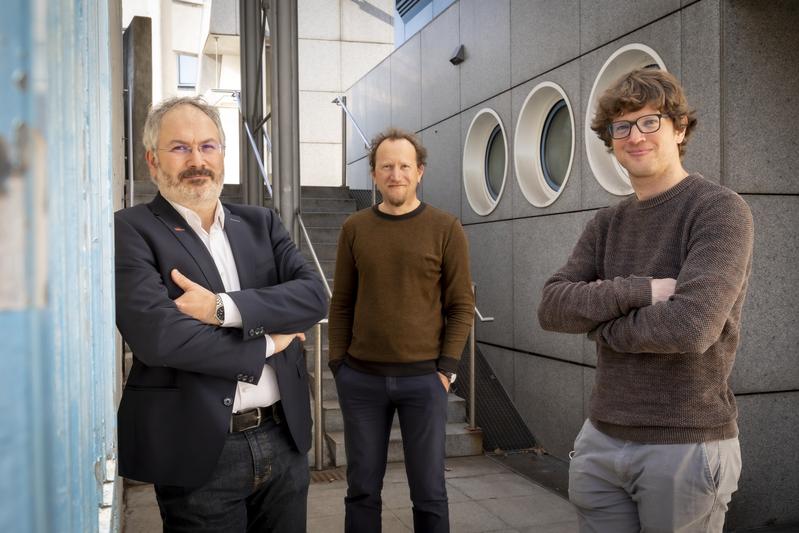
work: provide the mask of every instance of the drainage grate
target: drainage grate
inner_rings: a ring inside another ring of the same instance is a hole
[[[310,471],[311,483],[327,483],[346,480],[346,467],[340,467],[336,468],[318,471],[313,469]]]
[[[480,351],[476,348],[475,360],[476,376],[476,422],[483,432],[483,446],[486,451],[520,450],[534,448],[535,438],[527,427],[507,394]],[[454,393],[468,401],[469,389],[468,345],[460,362],[457,374],[458,378],[453,387]]]

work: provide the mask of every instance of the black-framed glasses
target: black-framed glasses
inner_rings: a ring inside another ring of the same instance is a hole
[[[617,140],[624,139],[630,136],[634,125],[643,134],[656,132],[660,129],[661,125],[662,114],[650,114],[639,117],[636,121],[615,121],[608,125],[608,130],[612,138]]]
[[[202,143],[197,146],[197,150],[202,154],[208,156],[220,154],[224,149],[224,145],[214,142],[205,142],[207,143]],[[162,149],[158,149],[158,151],[165,151],[175,156],[182,157],[188,157],[193,151],[193,147],[186,144],[176,144],[168,148]]]

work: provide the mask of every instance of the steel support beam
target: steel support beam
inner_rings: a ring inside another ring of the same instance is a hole
[[[275,209],[277,209],[286,228],[295,242],[299,242],[299,229],[295,221],[295,213],[300,204],[299,122],[298,62],[297,55],[298,38],[297,21],[297,0],[271,0],[269,6],[269,23],[272,57],[272,88],[271,95],[273,163]]]
[[[243,118],[250,126],[250,131],[254,130],[254,126],[262,121],[264,113],[263,104],[263,71],[264,23],[260,1],[246,0],[239,0],[240,26],[240,60],[241,82],[241,102]],[[253,205],[264,205],[264,187],[256,156],[247,140],[247,134],[242,123],[239,130],[240,147],[240,178],[242,197],[242,203]],[[263,135],[253,134],[254,140],[263,161]]]

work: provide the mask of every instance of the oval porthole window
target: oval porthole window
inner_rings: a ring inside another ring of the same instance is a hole
[[[598,99],[616,80],[629,71],[640,68],[658,68],[666,70],[665,64],[658,54],[651,48],[645,45],[636,43],[623,46],[611,55],[606,61],[600,70],[595,80],[589,97],[584,128],[584,135],[587,159],[594,176],[603,188],[614,195],[627,195],[633,192],[627,173],[614,156],[590,127],[595,113]]]
[[[532,89],[522,106],[517,123],[514,150],[514,163],[519,186],[528,201],[538,207],[545,207],[554,202],[561,193],[568,179],[573,161],[575,142],[573,113],[568,98],[562,88],[552,82],[542,82]]]
[[[477,113],[472,121],[466,136],[463,159],[463,173],[464,187],[470,207],[479,215],[486,216],[496,208],[503,192],[507,173],[507,164],[508,154],[505,130],[497,113],[487,107]]]
[[[505,162],[505,143],[502,129],[497,125],[491,133],[486,150],[485,159],[485,166],[486,184],[489,194],[494,201],[498,199],[502,190],[504,180]]]

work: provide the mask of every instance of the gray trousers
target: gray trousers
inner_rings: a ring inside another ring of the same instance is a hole
[[[725,515],[732,493],[736,491],[741,469],[741,456],[738,438],[701,443],[668,445],[642,444],[613,438],[601,433],[587,419],[575,442],[569,473],[569,498],[577,508],[581,533],[722,532]]]

